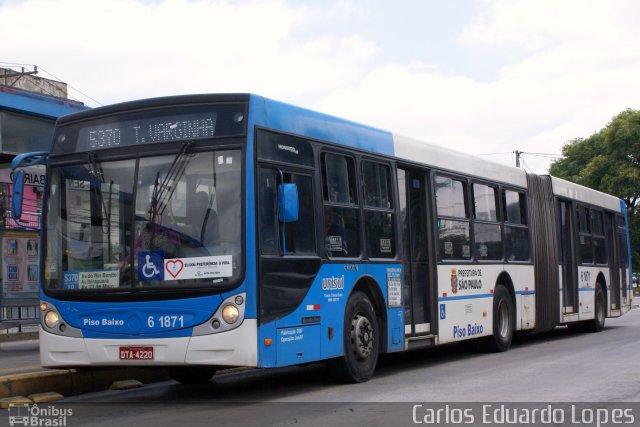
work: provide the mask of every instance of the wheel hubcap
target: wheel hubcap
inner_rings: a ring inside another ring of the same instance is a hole
[[[373,350],[374,340],[374,331],[371,323],[365,316],[357,314],[352,321],[351,336],[351,340],[354,354],[356,355],[358,359],[367,359]]]
[[[604,319],[604,307],[603,296],[600,294],[598,294],[597,300],[596,304],[597,318],[600,323],[602,323]]]
[[[506,338],[508,335],[510,330],[509,313],[508,307],[506,301],[501,301],[498,312],[498,329],[501,337]]]

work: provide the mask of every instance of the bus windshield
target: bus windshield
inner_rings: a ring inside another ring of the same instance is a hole
[[[108,292],[144,289],[207,288],[225,290],[237,283],[242,273],[242,157],[240,148],[192,153],[188,148],[190,143],[185,142],[177,154],[118,160],[96,160],[90,151],[85,162],[51,167],[46,218],[45,257],[43,282],[45,291],[72,292]]]

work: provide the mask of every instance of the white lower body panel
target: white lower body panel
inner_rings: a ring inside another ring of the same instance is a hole
[[[40,328],[40,354],[42,367],[109,366],[157,366],[180,365],[208,365],[256,367],[258,363],[257,348],[257,323],[255,319],[245,319],[238,328],[223,333],[191,337],[141,339],[106,339],[74,338],[51,334]],[[152,346],[154,350],[154,360],[119,360],[119,350],[121,346]]]

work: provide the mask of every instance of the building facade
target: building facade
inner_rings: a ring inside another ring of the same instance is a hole
[[[12,219],[10,214],[12,185],[11,162],[15,156],[27,152],[49,150],[55,121],[60,116],[87,109],[82,103],[67,99],[67,84],[38,77],[36,68],[30,71],[0,68],[0,239],[2,259],[0,274],[0,333],[7,330],[8,325],[20,328],[22,320],[37,318],[39,270],[38,266],[40,215],[45,174],[44,167],[33,167],[25,170],[25,182],[22,223],[18,224]]]

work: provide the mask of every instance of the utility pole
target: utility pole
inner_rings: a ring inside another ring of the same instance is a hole
[[[520,156],[524,153],[518,150],[515,150],[514,152],[516,156],[516,167],[520,168],[518,167],[522,166],[520,164]]]

